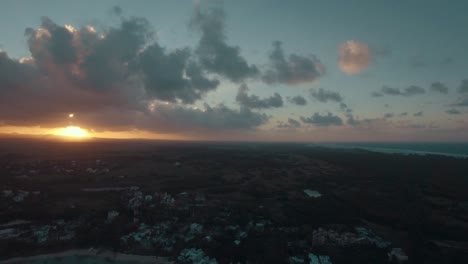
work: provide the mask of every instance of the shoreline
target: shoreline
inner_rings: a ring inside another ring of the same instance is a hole
[[[361,150],[368,151],[376,153],[390,154],[413,155],[418,155],[423,156],[432,155],[449,157],[456,158],[468,158],[468,154],[459,154],[443,152],[425,151],[420,150],[402,149],[395,148],[373,147],[367,147],[355,145],[325,144],[307,144],[306,147],[322,147],[332,149],[341,150],[345,149],[352,150]]]

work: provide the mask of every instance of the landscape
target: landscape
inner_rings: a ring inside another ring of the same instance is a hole
[[[98,0],[1,0],[0,5],[0,264],[166,264],[351,264],[468,264],[468,33],[468,0],[403,0]]]
[[[66,142],[49,139],[15,139],[1,141],[0,253],[3,259],[66,252],[85,252],[81,258],[95,254],[91,249],[116,252],[134,256],[158,256],[151,263],[310,263],[387,263],[392,248],[402,248],[412,263],[465,263],[468,259],[468,196],[467,159],[433,155],[384,154],[355,149],[338,150],[295,143],[242,143],[114,140],[90,140],[86,142]],[[111,255],[108,260],[124,264]],[[67,255],[53,258],[58,262]]]

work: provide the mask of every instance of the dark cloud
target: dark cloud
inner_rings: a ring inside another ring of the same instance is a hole
[[[402,94],[400,90],[401,89],[389,87],[387,86],[383,86],[381,90],[381,93],[387,95],[400,95]]]
[[[301,123],[297,120],[292,118],[288,118],[287,122],[286,123],[282,122],[279,123],[277,127],[282,128],[296,128],[301,127]]]
[[[341,118],[329,112],[325,115],[321,115],[320,113],[315,113],[310,117],[300,117],[301,121],[308,124],[312,124],[318,126],[329,126],[334,125],[339,126],[343,124],[343,122]]]
[[[457,90],[458,92],[463,94],[468,93],[468,79],[464,79],[466,80],[462,80],[460,85]]]
[[[453,108],[451,109],[449,109],[444,112],[448,113],[446,114],[457,115],[462,113],[458,110]]]
[[[329,101],[336,102],[342,102],[343,100],[342,96],[339,93],[325,90],[321,88],[317,90],[311,90],[311,96],[317,100],[317,101],[325,103]]]
[[[408,114],[408,112],[403,112],[399,115],[402,116],[407,116]]]
[[[466,96],[461,98],[455,103],[451,105],[453,106],[460,106],[464,107],[468,106],[468,96]]]
[[[111,9],[111,13],[119,16],[122,15],[123,11],[121,7],[116,5],[117,6],[113,6]]]
[[[189,107],[173,104],[167,104],[160,102],[154,104],[151,110],[144,113],[139,111],[111,109],[107,111],[103,111],[81,114],[79,118],[81,122],[97,130],[101,129],[106,130],[110,128],[113,130],[127,130],[135,128],[148,131],[156,131],[159,133],[175,133],[184,134],[188,130],[190,135],[206,135],[212,132],[234,130],[250,130],[267,122],[270,118],[264,114],[254,112],[247,108],[232,109],[222,104],[211,106],[205,103],[202,109],[194,107]]]
[[[302,96],[293,96],[295,97],[288,98],[289,102],[293,103],[293,104],[302,106],[307,104],[307,100]]]
[[[153,40],[151,27],[145,19],[137,18],[127,19],[122,17],[120,25],[98,31],[91,26],[86,26],[76,29],[69,25],[59,26],[48,18],[44,18],[39,28],[26,30],[31,57],[18,60],[12,59],[4,52],[0,52],[0,123],[7,125],[54,127],[62,127],[69,124],[68,113],[75,113],[74,123],[78,125],[98,130],[125,130],[138,129],[161,132],[166,131],[183,133],[187,131],[252,129],[267,122],[269,117],[243,106],[238,109],[232,109],[224,105],[209,106],[205,105],[203,110],[186,105],[194,103],[207,93],[216,89],[220,81],[206,77],[207,69],[189,48],[168,50]]]
[[[414,113],[413,116],[418,117],[419,117],[423,116],[423,112],[421,110],[420,112]]]
[[[218,130],[241,129],[250,129],[261,125],[267,122],[269,118],[264,114],[256,113],[245,107],[242,107],[238,110],[233,110],[222,104],[212,107],[206,104],[205,105],[203,110],[183,107],[178,106],[174,107],[168,107],[162,106],[157,108],[151,116],[156,122],[150,122],[150,124],[158,126],[162,124],[167,124],[167,126],[176,131],[180,131],[180,129],[187,128],[211,129]]]
[[[283,100],[281,96],[277,93],[270,97],[261,99],[258,96],[254,95],[250,95],[250,96],[247,94],[248,88],[244,83],[239,89],[236,97],[236,101],[241,105],[248,108],[259,109],[278,108],[283,106]]]
[[[278,41],[273,42],[274,49],[269,56],[270,62],[269,69],[264,73],[263,79],[266,83],[271,84],[275,83],[294,84],[313,82],[325,74],[325,68],[315,56],[307,57],[291,54],[287,58],[282,47],[282,42]]]
[[[86,80],[89,84],[102,89],[108,89],[116,82],[120,83],[126,80],[129,76],[135,72],[139,68],[130,67],[134,62],[138,54],[151,39],[153,33],[150,29],[149,23],[146,19],[138,18],[123,19],[119,28],[110,28],[105,34],[104,38],[98,38],[98,41],[92,39],[96,35],[87,40],[92,43],[83,43],[84,47],[90,49],[84,59],[81,66],[86,76]]]
[[[300,127],[301,125],[302,124],[298,121],[292,118],[288,118],[288,122],[291,126],[296,127]]]
[[[18,86],[22,86],[26,85],[34,79],[38,73],[34,66],[28,63],[20,63],[19,61],[9,58],[6,52],[0,51],[0,91],[1,93],[3,88],[4,90],[17,88]]]
[[[404,89],[404,91],[402,93],[403,96],[411,96],[420,94],[424,94],[425,93],[425,89],[421,87],[413,85]]]
[[[58,64],[67,64],[75,62],[77,59],[77,51],[73,44],[73,32],[72,32],[63,26],[59,26],[53,22],[49,17],[42,17],[42,21],[40,30],[26,29],[25,33],[28,37],[28,43],[30,51],[35,60],[44,62],[51,59]]]
[[[393,118],[394,116],[394,114],[392,113],[385,113],[384,116],[384,118],[389,119],[389,118]]]
[[[205,93],[215,89],[218,85],[219,81],[206,78],[203,69],[191,57],[191,51],[187,48],[179,49],[169,52],[157,43],[148,44],[152,41],[153,33],[149,24],[145,19],[139,18],[127,19],[123,18],[119,27],[111,27],[100,34],[93,28],[89,26],[76,30],[70,26],[60,27],[47,18],[43,18],[41,27],[35,30],[31,29],[27,30],[29,48],[37,66],[48,75],[59,75],[78,88],[99,91],[110,91],[123,93],[127,96],[138,93],[137,97],[147,97],[144,99],[157,99],[173,102],[180,100],[186,103],[192,103],[202,97]]]
[[[448,94],[449,88],[442,83],[440,82],[433,82],[430,87],[430,90],[434,92],[437,92],[443,94]]]
[[[157,44],[153,44],[139,54],[139,66],[142,70],[146,89],[148,93],[158,99],[173,102],[179,99],[185,103],[192,103],[197,100],[202,98],[204,94],[217,88],[219,81],[206,78],[202,69],[197,63],[189,61],[190,53],[188,49],[175,50],[174,52],[168,53],[161,47]]]
[[[255,65],[249,65],[245,59],[241,56],[239,47],[235,46],[230,46],[226,43],[225,28],[225,15],[223,9],[219,7],[204,8],[198,3],[194,10],[192,19],[190,24],[192,28],[201,33],[201,37],[196,52],[203,67],[207,70],[225,77],[235,82],[239,82],[247,78],[257,76],[260,72]]]
[[[347,119],[347,124],[352,126],[356,126],[359,125],[359,120],[355,119],[354,114],[353,116],[353,111],[352,109],[348,107],[348,105],[342,102],[342,103],[339,104],[340,108],[341,111],[343,112]]]
[[[356,118],[352,115],[348,115],[347,124],[353,126],[358,127],[358,126],[362,127],[366,127],[368,128],[370,127],[381,126],[385,124],[387,122],[385,118],[364,118],[362,119]]]
[[[346,113],[350,113],[354,111],[348,107],[348,105],[342,102],[342,103],[339,104],[340,109],[344,112]]]
[[[380,97],[386,95],[397,96],[395,95],[404,96],[411,96],[423,94],[426,92],[424,88],[418,86],[412,85],[402,90],[398,88],[389,87],[387,86],[383,86],[381,90],[377,92],[375,91],[370,94],[374,97]]]
[[[356,118],[352,115],[350,114],[348,115],[347,116],[347,121],[346,121],[348,125],[353,126],[357,126],[361,124],[361,122],[359,120],[355,119]]]

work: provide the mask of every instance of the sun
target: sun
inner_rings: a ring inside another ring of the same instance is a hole
[[[57,130],[54,134],[54,135],[67,137],[78,138],[84,138],[89,137],[87,130],[81,128],[76,126],[70,126]]]

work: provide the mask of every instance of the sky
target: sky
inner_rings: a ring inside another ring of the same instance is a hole
[[[238,1],[112,1],[4,0],[0,13],[0,133],[86,135],[98,137],[252,141],[360,142],[379,141],[468,141],[468,17],[465,13],[467,1],[405,1],[401,0],[317,1],[242,0]]]

